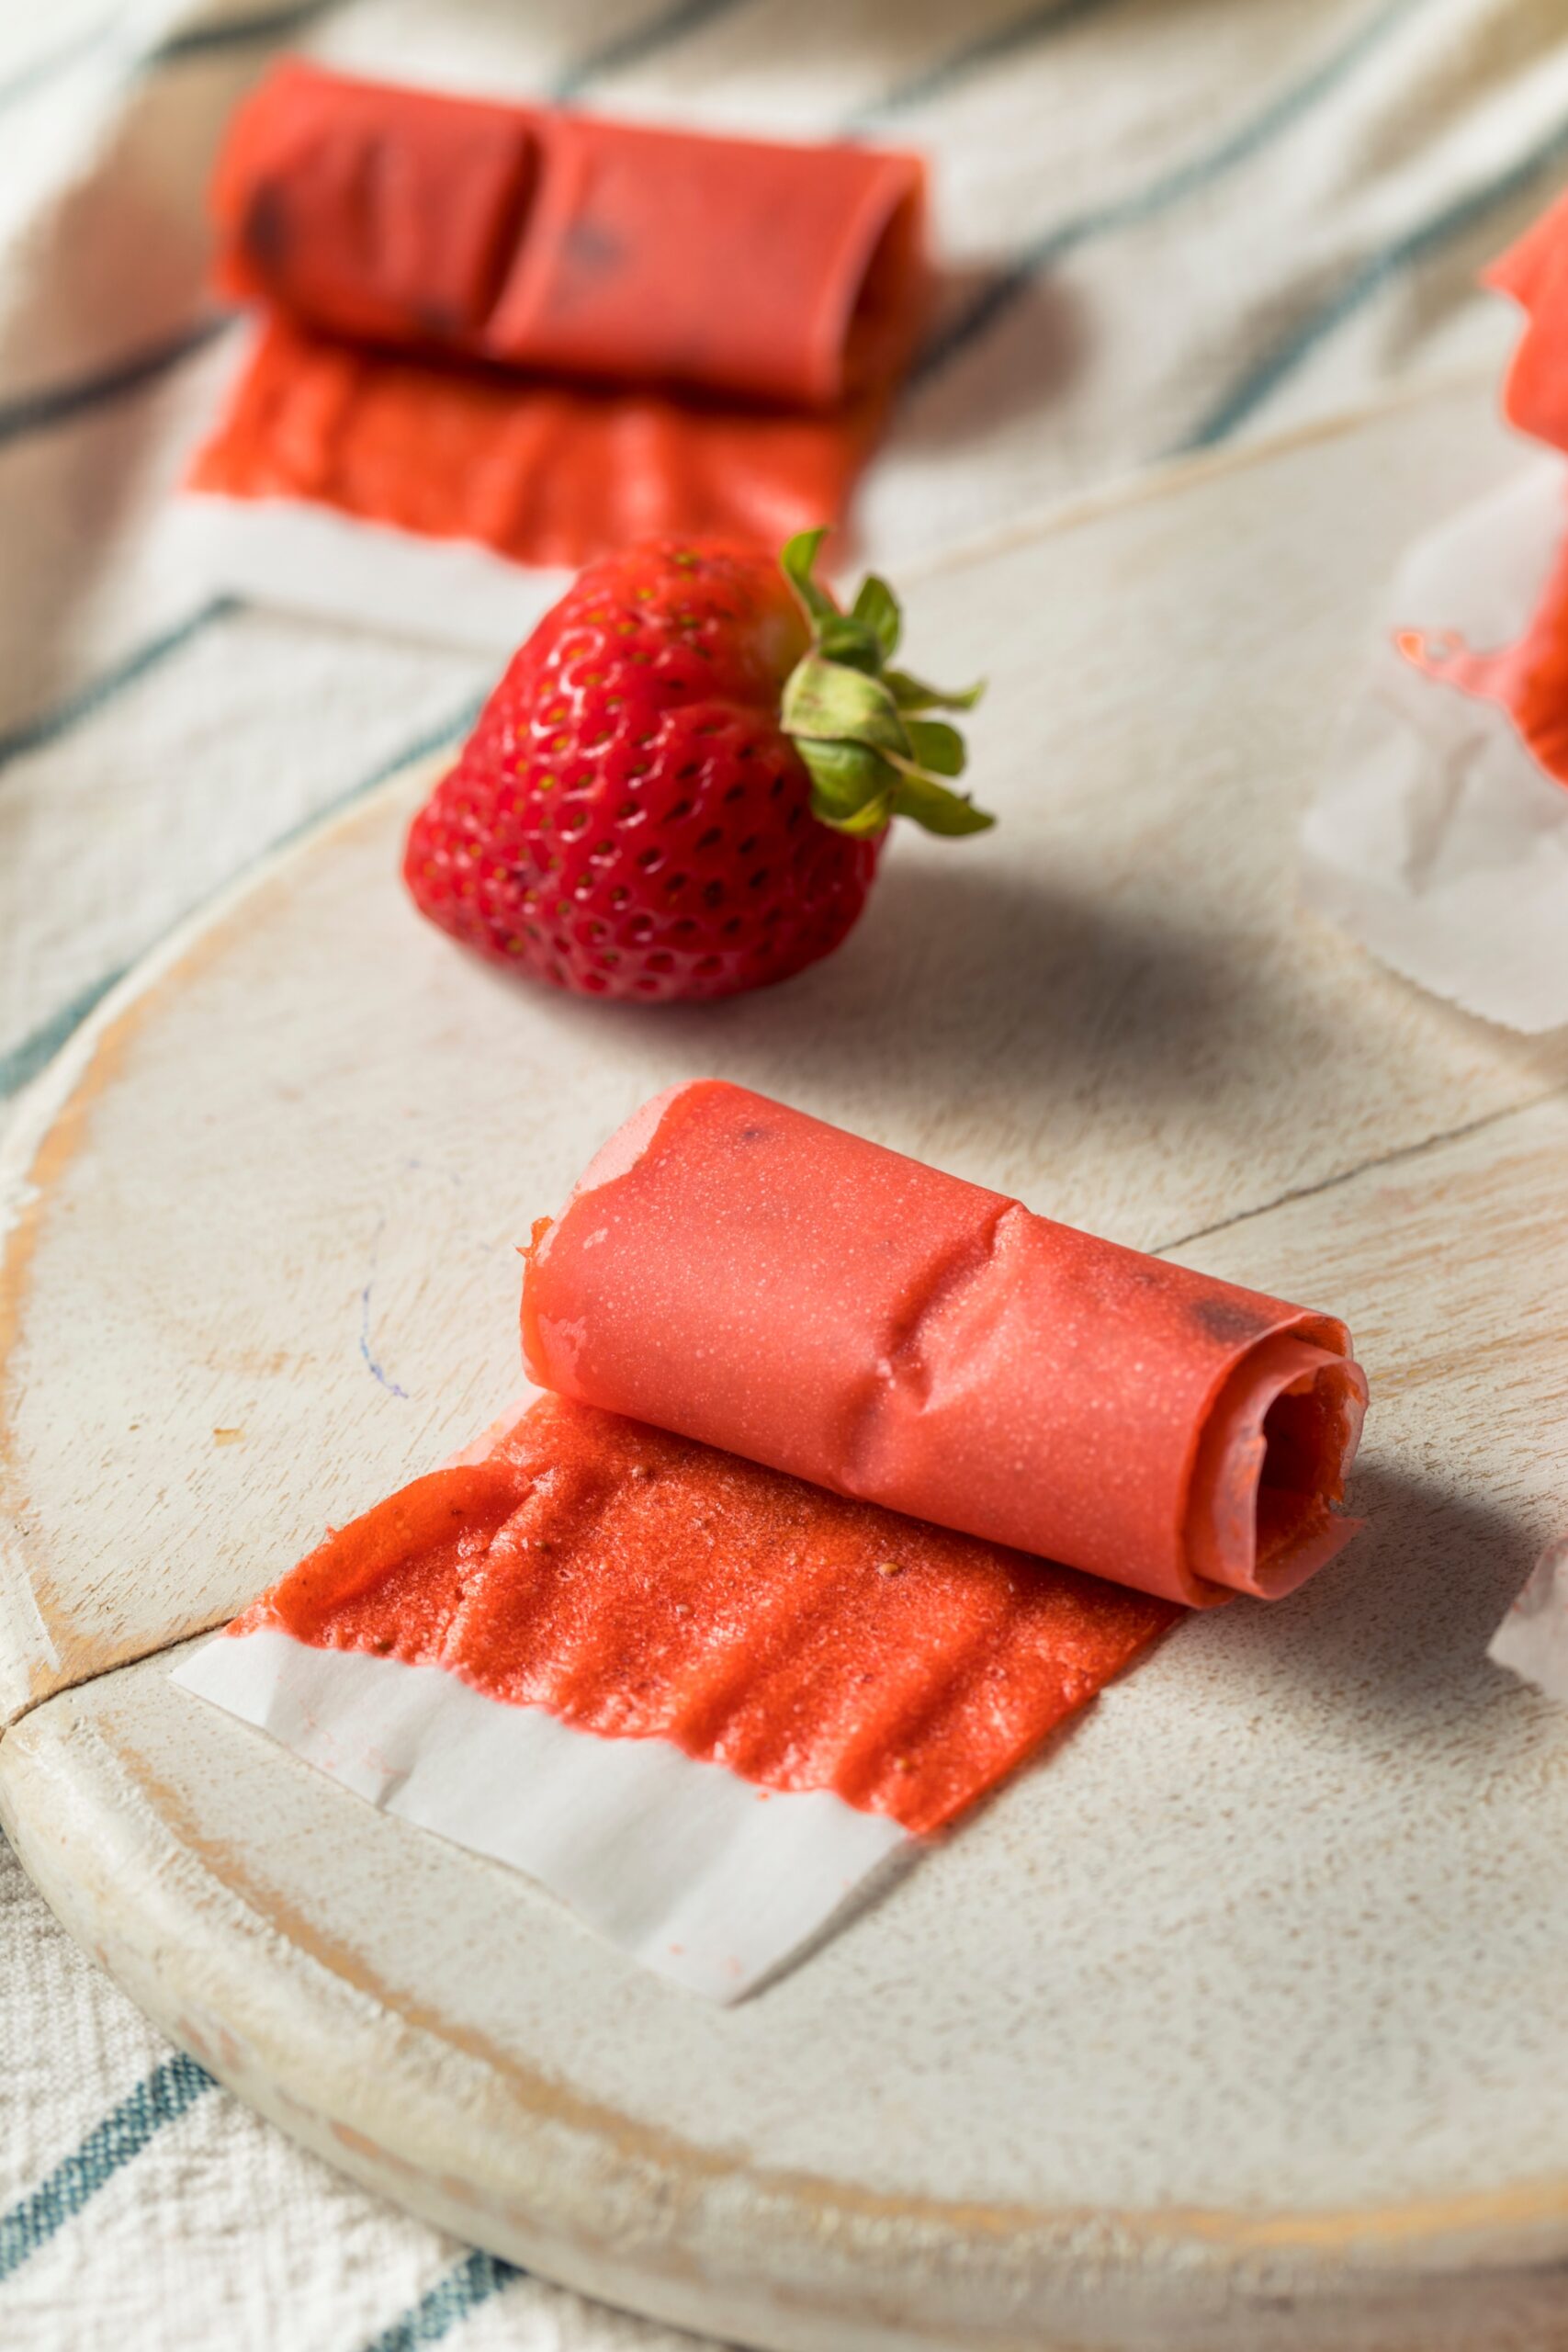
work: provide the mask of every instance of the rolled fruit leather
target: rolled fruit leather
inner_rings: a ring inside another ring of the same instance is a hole
[[[1196,1607],[1245,1592],[1269,1600],[1292,1591],[1339,1550],[1359,1524],[1337,1511],[1359,1434],[1367,1390],[1343,1323],[1051,1222],[1010,1200],[728,1083],[694,1080],[647,1103],[595,1157],[558,1219],[536,1229],[523,1286],[523,1351],[532,1379],[563,1396],[698,1439],[835,1490]]]
[[[293,61],[274,71],[234,117],[213,187],[222,289],[243,300],[263,298],[292,319],[337,335],[517,368],[649,387],[670,384],[815,411],[890,386],[909,355],[925,305],[924,170],[918,157],[844,144],[805,146],[719,138],[349,80]]]

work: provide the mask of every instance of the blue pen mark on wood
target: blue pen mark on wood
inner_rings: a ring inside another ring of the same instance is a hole
[[[386,1224],[384,1216],[378,1225],[372,1243],[370,1267],[360,1295],[360,1322],[358,1347],[363,1361],[376,1381],[392,1395],[407,1402],[409,1393],[388,1373],[372,1346],[372,1295],[378,1273],[380,1245]]]
[[[408,1172],[432,1175],[461,1192],[463,1184],[462,1177],[457,1170],[429,1160],[417,1154],[404,1156],[403,1166]]]

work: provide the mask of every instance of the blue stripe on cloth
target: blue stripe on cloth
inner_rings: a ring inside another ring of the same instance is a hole
[[[342,812],[416,762],[426,758],[471,730],[491,690],[488,688],[466,697],[460,706],[449,715],[408,741],[366,775],[274,838],[251,864],[272,855],[297,842],[327,819]]]
[[[17,1093],[39,1073],[130,967],[122,966],[94,980],[10,1049],[0,1055],[0,1103]]]
[[[213,2078],[195,2061],[181,2052],[159,2065],[133,2089],[38,2187],[0,2217],[0,2280],[5,2279],[59,2233],[123,2166],[138,2155],[160,2129],[178,2120],[213,2084]]]
[[[1371,53],[1379,43],[1425,4],[1427,0],[1386,0],[1337,50],[1210,148],[1123,196],[1087,210],[1029,242],[927,345],[913,372],[918,382],[939,371],[980,337],[1026,294],[1039,274],[1089,242],[1156,217],[1253,158],[1295,125]]]
[[[236,599],[220,595],[127,654],[118,664],[96,677],[50,708],[0,735],[0,770],[17,760],[50,745],[96,713],[202,633],[209,626],[239,609]]]
[[[26,393],[0,404],[0,446],[27,435],[59,424],[158,380],[215,341],[231,322],[227,315],[204,316],[168,337],[69,383]]]
[[[291,844],[321,822],[348,808],[411,763],[431,754],[465,734],[475,721],[486,697],[483,694],[468,696],[457,710],[406,743],[375,768],[272,840],[241,868],[237,879],[251,867]],[[130,968],[120,965],[95,980],[67,1002],[51,1012],[31,1033],[0,1057],[0,1102],[14,1095],[42,1070]],[[187,912],[161,935],[165,939]],[[150,941],[147,953],[159,943]]]
[[[856,124],[917,107],[945,92],[953,84],[1047,40],[1122,4],[1122,0],[1047,0],[1047,4],[998,26],[866,103],[854,118]]]
[[[331,11],[338,0],[291,0],[291,5],[284,5],[246,17],[196,23],[165,38],[148,50],[138,62],[142,67],[152,68],[248,44],[286,38]]]
[[[1169,454],[1188,454],[1215,446],[1232,435],[1328,339],[1386,286],[1428,259],[1515,197],[1524,194],[1540,175],[1568,155],[1568,121],[1563,121],[1499,174],[1463,195],[1363,260],[1327,300],[1291,330],[1272,349],[1248,369]]]
[[[514,2279],[528,2275],[498,2256],[476,2249],[443,2276],[422,2298],[366,2344],[362,2352],[412,2352],[439,2342],[476,2309],[491,2299]]]
[[[746,0],[673,0],[675,4],[646,21],[611,39],[564,68],[552,88],[551,96],[559,101],[576,96],[590,83],[640,62],[695,32],[745,4]]]

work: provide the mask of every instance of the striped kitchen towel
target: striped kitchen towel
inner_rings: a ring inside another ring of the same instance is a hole
[[[462,728],[487,682],[482,661],[194,597],[152,526],[234,361],[235,330],[207,292],[201,191],[225,115],[281,47],[302,48],[345,68],[784,135],[852,131],[930,152],[947,277],[940,315],[859,512],[867,554],[890,567],[1169,454],[1213,447],[1344,405],[1402,374],[1498,364],[1514,332],[1506,306],[1474,292],[1475,271],[1568,176],[1568,45],[1561,0],[55,0],[0,18],[0,1113],[130,961],[278,840]],[[7,1855],[0,1863],[0,2343],[22,2352],[222,2346],[224,2352],[405,2352],[428,2344],[675,2352],[676,2337],[533,2281],[380,2206],[248,2113],[156,2035],[58,1930]]]

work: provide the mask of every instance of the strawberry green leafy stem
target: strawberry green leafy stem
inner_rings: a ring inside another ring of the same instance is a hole
[[[812,809],[820,821],[849,835],[875,835],[896,816],[908,816],[934,834],[959,835],[987,830],[996,820],[943,781],[963,774],[966,748],[956,728],[921,713],[970,709],[980,696],[981,685],[955,695],[942,692],[890,665],[902,631],[900,607],[888,584],[873,573],[864,580],[849,612],[842,612],[812,575],[824,528],[797,533],[783,548],[780,564],[811,626],[811,644],[784,684],[781,720],[813,778]]]

